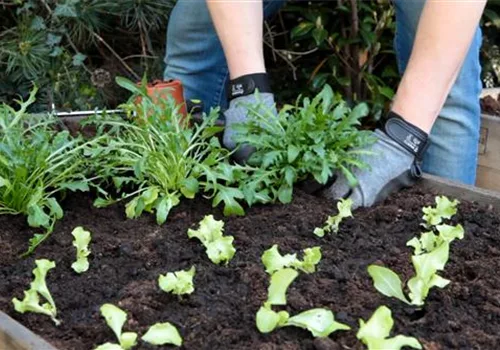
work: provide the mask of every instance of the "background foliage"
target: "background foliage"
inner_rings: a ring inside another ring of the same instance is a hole
[[[121,75],[137,81],[146,73],[150,79],[161,78],[164,65],[165,35],[169,14],[176,0],[2,0],[0,6],[0,102],[10,102],[19,95],[26,97],[34,80],[40,89],[35,110],[49,110],[53,107],[59,110],[91,109],[97,107],[114,107],[124,100],[123,91],[114,84],[114,76]],[[372,115],[377,119],[392,96],[399,79],[392,47],[392,40],[395,28],[393,7],[388,0],[353,1],[348,0],[304,2],[295,0],[288,2],[278,15],[266,23],[265,40],[267,61],[281,101],[294,101],[299,94],[311,95],[318,92],[326,82],[335,90],[342,92],[346,100],[353,102],[366,101],[372,108]],[[483,64],[483,83],[487,87],[500,85],[500,1],[489,1],[482,24],[485,37],[481,57]]]

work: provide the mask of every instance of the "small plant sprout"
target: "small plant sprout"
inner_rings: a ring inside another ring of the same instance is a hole
[[[85,230],[81,227],[77,227],[71,232],[74,237],[73,246],[76,248],[77,252],[76,256],[77,260],[71,265],[74,271],[80,274],[88,270],[89,266],[88,256],[89,256],[91,252],[88,246],[91,240],[91,233]]]
[[[421,345],[416,338],[406,336],[402,335],[398,335],[392,338],[388,338],[393,327],[394,323],[390,309],[385,306],[380,306],[366,323],[361,319],[359,320],[360,326],[356,336],[360,340],[368,347],[368,350],[378,350],[382,349],[387,350],[398,350],[405,346],[406,346],[416,349],[422,349]]]
[[[170,272],[165,275],[160,275],[158,281],[160,288],[164,291],[168,293],[172,293],[178,295],[190,294],[194,291],[193,278],[195,274],[195,266],[193,266],[187,271],[182,270],[174,272]]]
[[[323,237],[327,233],[337,233],[339,229],[339,226],[343,219],[347,218],[352,216],[351,208],[353,203],[351,199],[341,199],[337,204],[338,214],[334,216],[330,216],[327,218],[326,225],[322,228],[315,228],[314,234],[319,237]]]
[[[285,268],[277,271],[272,274],[270,284],[268,288],[268,296],[267,303],[270,305],[286,305],[286,294],[287,290],[291,283],[295,280],[298,275],[297,271],[289,268]]]
[[[306,273],[312,273],[316,271],[316,266],[320,261],[322,256],[320,247],[307,248],[303,250],[304,256],[302,261],[298,260],[296,254],[291,254],[281,255],[278,249],[278,245],[273,245],[272,247],[264,252],[261,259],[265,267],[268,274],[272,274],[281,269],[291,267]]]
[[[213,215],[206,215],[200,222],[199,230],[188,229],[188,238],[196,238],[200,240],[205,247],[207,255],[213,263],[218,264],[225,261],[226,265],[233,257],[236,251],[233,244],[234,236],[223,236],[223,232],[224,222],[214,219]]]
[[[114,343],[106,343],[97,347],[95,350],[128,350],[133,348],[137,343],[137,333],[133,332],[122,332],[123,325],[125,324],[127,318],[127,314],[119,308],[111,304],[105,304],[100,307],[101,314],[105,319],[107,324],[113,331],[115,335],[119,342],[119,345]]]
[[[449,258],[450,243],[456,238],[462,239],[464,235],[463,228],[459,225],[455,227],[447,225],[440,225],[436,227],[440,235],[436,236],[433,232],[427,232],[422,235],[420,239],[413,239],[406,243],[414,248],[414,254],[412,257],[412,262],[415,272],[415,276],[410,279],[407,284],[409,291],[410,302],[405,296],[402,289],[402,282],[398,275],[388,268],[372,265],[368,266],[368,272],[373,279],[375,288],[381,293],[389,297],[395,297],[404,302],[411,305],[422,306],[431,288],[436,287],[443,288],[448,285],[450,281],[439,276],[437,272],[443,270]]]
[[[53,269],[56,265],[55,262],[44,259],[34,261],[37,267],[33,270],[34,278],[30,285],[30,289],[24,292],[24,299],[21,301],[16,298],[12,300],[16,311],[20,313],[31,312],[43,314],[50,316],[54,323],[58,326],[61,322],[57,319],[56,320],[57,312],[55,303],[46,284],[46,276],[49,270]],[[41,305],[40,304],[40,296],[42,296],[47,302]]]
[[[311,332],[314,337],[327,337],[332,333],[338,330],[350,330],[349,326],[335,321],[334,315],[330,310],[318,308],[305,311],[295,316],[290,317],[289,313],[285,311],[274,312],[268,303],[259,309],[256,316],[256,326],[261,333],[269,333],[278,328],[293,326],[308,330]]]
[[[183,340],[175,326],[168,322],[163,323],[159,323],[155,324],[149,328],[147,332],[142,336],[142,340],[153,345],[163,345],[170,344],[178,346],[182,345]]]
[[[457,206],[460,202],[457,200],[451,201],[445,196],[435,196],[436,207],[424,207],[422,210],[424,214],[423,219],[425,222],[423,226],[427,228],[441,224],[443,219],[449,219],[456,214],[457,210]]]

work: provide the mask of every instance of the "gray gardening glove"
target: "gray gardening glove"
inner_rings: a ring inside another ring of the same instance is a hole
[[[373,133],[377,140],[369,150],[374,154],[363,155],[360,160],[369,165],[369,169],[355,169],[354,174],[359,183],[352,189],[344,176],[341,173],[332,186],[322,191],[322,195],[335,200],[342,198],[349,198],[353,200],[353,208],[371,206],[385,199],[390,194],[403,188],[412,186],[421,176],[420,162],[428,144],[428,134],[406,121],[391,111],[383,130],[378,129]]]
[[[266,73],[260,73],[243,76],[231,81],[229,87],[229,108],[224,112],[225,120],[225,127],[223,137],[223,145],[230,150],[234,150],[237,146],[234,140],[235,132],[231,125],[245,122],[248,117],[247,105],[261,105],[268,109],[271,109],[275,115],[277,114],[275,106],[274,96],[271,92]],[[254,151],[254,148],[248,145],[242,144],[233,155],[236,161],[242,163],[246,162]],[[259,100],[254,93],[257,89],[259,92]]]

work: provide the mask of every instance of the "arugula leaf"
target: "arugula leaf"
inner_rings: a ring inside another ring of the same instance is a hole
[[[182,338],[179,333],[176,327],[168,322],[163,323],[158,323],[151,326],[141,339],[153,345],[161,345],[172,344],[177,346],[181,346],[183,342]]]
[[[80,274],[88,270],[89,266],[88,257],[91,252],[88,246],[91,240],[91,233],[85,230],[79,226],[72,231],[72,235],[74,236],[73,246],[77,249],[77,260],[71,266],[75,272]]]
[[[194,291],[193,278],[195,274],[195,266],[193,266],[187,271],[182,270],[174,272],[170,272],[165,275],[160,275],[158,282],[161,289],[166,292],[170,292],[177,295],[190,294]]]
[[[224,215],[228,216],[233,215],[244,215],[244,210],[242,206],[238,202],[236,199],[244,199],[244,195],[241,190],[220,185],[218,188],[216,196],[214,197],[213,204],[214,207],[218,205],[222,202],[225,204],[223,211]]]
[[[399,335],[392,338],[388,338],[393,327],[394,323],[392,316],[391,310],[385,306],[380,306],[366,323],[361,319],[359,320],[360,326],[356,336],[360,340],[367,346],[369,350],[377,350],[381,349],[388,350],[398,350],[405,346],[408,346],[417,349],[422,349],[421,345],[416,338]]]
[[[57,318],[57,309],[54,301],[46,284],[46,276],[49,270],[55,268],[55,262],[45,259],[40,259],[35,261],[36,267],[33,271],[34,279],[30,285],[30,289],[24,292],[24,299],[21,301],[16,298],[12,300],[15,310],[20,313],[31,312],[44,314],[50,317],[57,326],[61,323]],[[47,302],[41,305],[40,306],[40,296],[42,296]]]

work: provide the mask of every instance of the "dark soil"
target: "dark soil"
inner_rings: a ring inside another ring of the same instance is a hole
[[[294,349],[363,349],[355,337],[359,318],[368,319],[378,306],[384,304],[392,309],[395,322],[393,333],[415,336],[429,349],[500,349],[500,215],[492,209],[474,203],[462,202],[454,221],[464,226],[466,233],[464,240],[453,242],[450,259],[442,275],[453,282],[444,289],[432,289],[424,310],[418,311],[407,308],[397,300],[384,297],[375,290],[366,271],[367,265],[377,261],[407,277],[411,274],[410,251],[405,245],[408,240],[421,232],[421,207],[434,204],[434,196],[417,187],[395,195],[375,208],[355,210],[355,219],[348,219],[341,225],[340,234],[319,239],[311,232],[334,212],[332,203],[298,192],[292,204],[251,208],[245,217],[225,218],[205,200],[186,201],[172,212],[166,225],[158,227],[150,215],[136,220],[126,220],[122,205],[100,210],[93,208],[91,197],[69,197],[64,204],[66,212],[51,238],[37,250],[34,256],[24,260],[17,259],[31,234],[23,218],[1,216],[0,308],[62,350],[89,350],[101,343],[116,340],[98,311],[102,303],[114,303],[127,311],[129,318],[124,330],[142,333],[153,323],[169,321],[177,325],[185,341],[183,349],[289,350]],[[333,333],[328,340],[314,340],[309,332],[293,327],[281,329],[267,335],[260,335],[255,326],[255,314],[266,297],[268,278],[260,261],[261,253],[276,243],[282,253],[298,252],[307,247],[321,245],[323,256],[318,272],[308,275],[301,273],[288,290],[288,309],[293,314],[315,307],[331,308],[338,320],[353,326],[353,331]],[[57,267],[49,272],[47,282],[58,307],[62,325],[56,328],[48,317],[34,314],[19,314],[14,311],[11,300],[14,296],[20,298],[32,279],[35,258],[55,259]],[[225,221],[225,233],[234,236],[237,253],[228,266],[216,266],[209,261],[200,242],[187,239],[187,228],[194,227],[208,212]],[[194,264],[197,269],[194,293],[181,299],[161,291],[156,283],[159,274],[190,267]],[[75,255],[70,232],[79,224],[93,232],[92,251],[89,271],[79,276],[70,267]],[[153,349],[162,347],[149,347],[141,343],[136,349]]]
[[[495,98],[491,96],[487,96],[481,99],[481,109],[484,114],[499,116],[500,118],[500,95],[499,93],[496,99]]]

